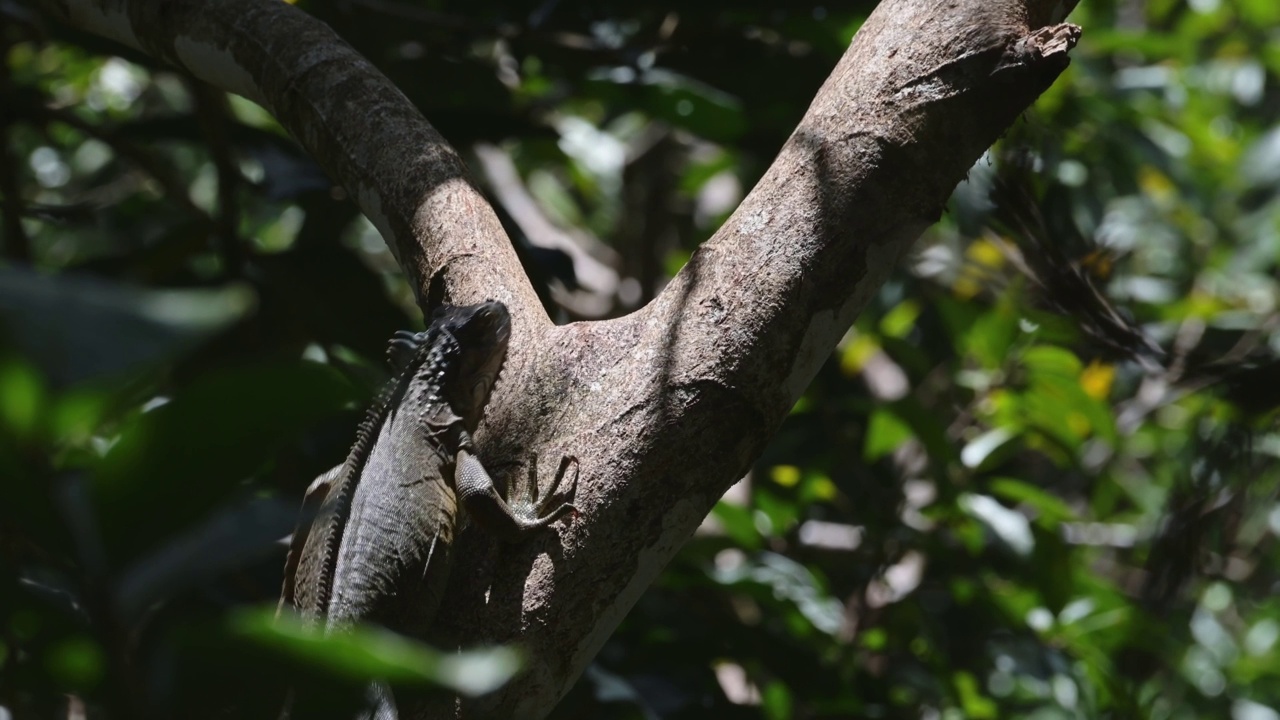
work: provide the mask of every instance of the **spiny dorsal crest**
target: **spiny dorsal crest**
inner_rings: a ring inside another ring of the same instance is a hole
[[[452,333],[444,329],[433,331],[421,375],[425,381],[421,390],[421,398],[424,409],[431,405],[443,402],[442,393],[450,374],[450,370],[455,369],[461,353],[461,346]]]

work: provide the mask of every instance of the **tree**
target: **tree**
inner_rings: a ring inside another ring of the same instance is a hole
[[[647,304],[620,318],[552,325],[495,213],[468,180],[461,159],[382,72],[356,54],[331,31],[290,6],[252,2],[137,4],[105,9],[92,2],[46,7],[70,26],[123,42],[265,107],[346,190],[387,241],[421,306],[495,298],[507,303],[516,318],[512,349],[481,438],[486,462],[497,467],[570,453],[583,459],[577,503],[583,514],[553,539],[504,554],[475,532],[464,538],[460,565],[477,567],[474,582],[453,584],[439,622],[445,647],[519,641],[533,659],[526,673],[462,711],[500,716],[542,715],[570,688],[624,616],[733,482],[749,470],[830,354],[920,233],[939,218],[952,190],[985,151],[1062,71],[1077,32],[1051,3],[971,2],[940,10],[932,2],[883,2],[867,20],[772,164],[746,198],[659,293],[654,270],[638,271]],[[199,231],[218,250],[219,272],[233,278],[271,264],[239,248],[234,192],[219,186],[218,207]],[[1042,352],[1027,360],[1034,387],[1038,371],[1078,378],[1082,370],[1060,355]],[[193,89],[208,139],[229,130],[218,122],[219,93]],[[331,391],[299,416],[349,401],[349,396]],[[28,246],[20,228],[6,234],[14,259]],[[231,160],[213,153],[220,182],[235,176]],[[979,714],[982,704],[956,679],[967,712]],[[18,217],[25,208],[10,204],[5,216]],[[169,195],[183,197],[181,180]]]

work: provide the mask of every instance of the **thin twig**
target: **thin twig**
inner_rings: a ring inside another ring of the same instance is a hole
[[[22,225],[24,213],[18,162],[11,146],[11,128],[17,124],[12,109],[14,105],[14,90],[8,62],[9,43],[0,37],[0,197],[0,209],[3,215],[3,250],[5,258],[14,262],[29,263],[32,258],[31,242]]]
[[[110,129],[95,125],[67,111],[36,105],[25,105],[19,111],[39,121],[60,123],[102,142],[160,184],[169,198],[202,224],[210,227],[215,226],[214,220],[190,199],[185,182],[157,156]]]
[[[218,194],[215,221],[214,243],[223,261],[225,275],[233,278],[241,276],[244,265],[244,251],[237,232],[239,217],[239,205],[237,201],[237,189],[243,178],[236,163],[227,130],[227,120],[229,108],[225,93],[193,78],[187,84],[194,100],[194,110],[209,149],[217,175]]]

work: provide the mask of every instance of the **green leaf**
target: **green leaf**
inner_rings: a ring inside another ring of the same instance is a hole
[[[1030,506],[1037,511],[1036,522],[1045,526],[1052,526],[1064,521],[1077,519],[1077,514],[1061,499],[1025,482],[1011,478],[1002,477],[991,480],[989,486],[992,493],[1009,501]]]
[[[1035,550],[1035,539],[1030,525],[1024,515],[1014,509],[1007,508],[989,496],[971,493],[964,493],[958,497],[958,504],[961,509],[983,522],[1008,547],[1017,554],[1024,557],[1028,556]]]
[[[57,388],[92,380],[113,379],[168,358],[243,316],[252,307],[254,295],[246,285],[229,285],[216,289],[186,290],[141,290],[130,286],[77,275],[43,275],[17,267],[0,267],[0,320],[9,341],[25,355],[39,364],[46,379]]]
[[[357,397],[351,385],[330,366],[301,361],[295,363],[225,370],[210,374],[178,392],[172,400],[131,417],[96,470],[93,489],[107,542],[130,556],[148,544],[207,515],[210,508],[225,500],[239,485],[269,462],[284,441],[296,438],[310,425],[349,406]]]
[[[980,435],[965,445],[960,454],[960,459],[965,466],[975,470],[987,465],[994,465],[994,461],[988,462],[996,452],[1008,446],[1017,439],[1017,434],[1014,429],[1007,427],[996,427]]]
[[[1062,348],[1048,345],[1038,345],[1026,349],[1021,356],[1022,362],[1032,376],[1055,377],[1072,381],[1077,381],[1083,366],[1074,353]]]
[[[1014,342],[1018,336],[1019,315],[1011,300],[1006,300],[996,307],[979,316],[973,324],[965,338],[965,350],[987,368],[997,368],[1003,366],[1009,356]]]
[[[924,406],[917,397],[910,395],[890,405],[893,416],[908,425],[912,434],[923,443],[932,462],[941,467],[959,458],[954,441],[948,436],[947,429],[937,414]]]
[[[52,676],[66,688],[83,691],[93,688],[101,681],[106,667],[105,659],[101,649],[96,643],[85,637],[75,636],[61,641],[49,649],[45,659],[48,670]]]
[[[1087,393],[1081,385],[1082,364],[1075,354],[1063,348],[1042,345],[1026,349],[1021,359],[1028,376],[1028,391],[1024,397],[1024,411],[1027,422],[1048,432],[1070,448],[1075,449],[1083,438],[1092,433],[1113,443],[1117,441],[1114,418],[1109,407]]]
[[[905,300],[885,314],[880,323],[880,331],[888,337],[901,338],[907,335],[915,327],[921,311],[920,303],[912,300]]]
[[[693,77],[663,69],[655,69],[646,72],[634,82],[616,84],[606,79],[609,75],[598,72],[584,88],[599,98],[614,99],[627,95],[630,104],[636,104],[652,116],[711,140],[730,141],[741,135],[746,126],[741,103],[737,98]]]
[[[953,684],[963,709],[965,717],[980,720],[998,717],[997,705],[989,698],[983,695],[974,676],[970,672],[957,672],[953,677]]]
[[[418,642],[376,626],[358,626],[346,632],[325,634],[321,629],[305,627],[299,617],[285,613],[276,619],[273,607],[237,611],[229,620],[231,632],[306,662],[354,679],[379,680],[395,683],[434,683],[468,696],[476,696],[497,690],[514,676],[523,664],[515,649],[501,647],[452,653],[444,653]]]
[[[872,462],[891,453],[913,436],[911,428],[890,410],[882,407],[876,410],[870,418],[866,432],[863,457],[866,461]]]
[[[792,697],[786,685],[782,682],[774,681],[764,686],[761,699],[765,717],[769,720],[786,720],[792,717]]]
[[[746,507],[721,500],[716,504],[711,513],[721,524],[725,532],[739,547],[752,550],[759,549],[763,544],[763,539],[755,524],[752,510]]]
[[[29,364],[16,358],[0,358],[0,428],[20,438],[26,438],[38,432],[42,408],[46,405],[44,384],[37,370]]]
[[[842,625],[844,614],[842,605],[838,600],[830,596],[810,569],[786,556],[770,552],[762,552],[734,566],[716,567],[710,575],[717,582],[725,586],[761,585],[769,588],[771,599],[784,600],[793,605],[799,611],[806,628],[811,627],[829,635],[835,635]]]

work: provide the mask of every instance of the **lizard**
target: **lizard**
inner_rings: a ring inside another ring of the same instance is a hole
[[[445,305],[435,312],[425,333],[396,332],[387,350],[395,374],[366,415],[345,461],[319,477],[306,491],[301,524],[291,540],[280,605],[299,611],[305,625],[336,633],[359,622],[373,622],[403,634],[421,639],[436,615],[451,568],[450,548],[463,515],[503,540],[517,541],[577,510],[567,502],[550,509],[550,504],[571,464],[575,470],[568,494],[577,488],[577,460],[565,455],[551,487],[541,502],[536,501],[536,478],[530,480],[523,496],[511,505],[504,501],[477,455],[472,438],[505,359],[512,321],[505,306],[496,300],[468,306]],[[395,717],[388,690],[375,685],[371,692],[377,717]]]

